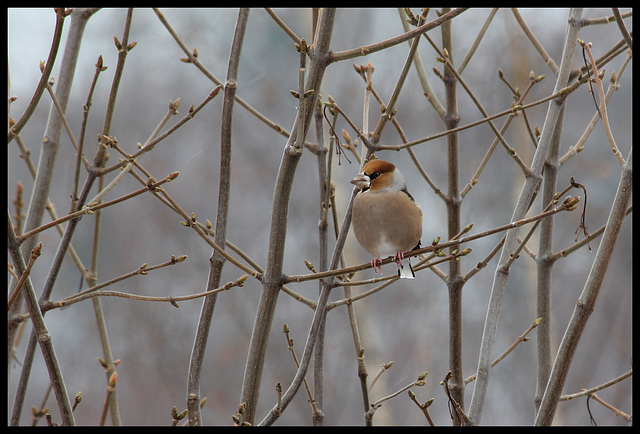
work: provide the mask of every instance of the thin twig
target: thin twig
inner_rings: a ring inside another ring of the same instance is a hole
[[[98,426],[104,426],[106,419],[108,409],[110,405],[111,397],[114,393],[116,391],[116,387],[118,376],[117,372],[113,372],[110,376],[107,383],[107,392],[105,398],[101,415]]]
[[[612,411],[618,416],[622,417],[626,422],[631,422],[632,419],[630,415],[616,408],[610,404],[609,404],[600,398],[594,393],[591,393],[589,396],[601,404],[605,407]]]
[[[513,15],[525,34],[534,46],[545,62],[550,68],[553,73],[557,75],[558,71],[558,67],[550,56],[529,28],[517,8],[512,8]]]
[[[495,273],[484,327],[477,368],[478,378],[475,385],[469,410],[469,417],[475,424],[479,424],[485,403],[496,333],[502,303],[509,274],[509,268],[505,266],[509,261],[518,246],[517,239],[520,230],[516,230],[507,232]],[[544,165],[554,134],[554,129],[564,103],[565,99],[561,97],[549,104],[540,140],[536,149],[529,171],[529,175],[522,186],[518,200],[514,207],[512,220],[524,217],[530,206],[541,180]],[[575,52],[575,47],[579,26],[577,21],[582,15],[582,9],[571,9],[563,46],[563,56],[553,93],[561,92],[567,86]]]
[[[285,323],[283,327],[283,332],[287,341],[288,349],[290,352],[294,361],[296,368],[299,368],[300,364],[295,352],[294,347],[294,343],[293,339],[289,335],[290,331],[287,325]],[[319,410],[317,406],[313,395],[306,379],[306,377],[303,381],[309,402],[312,408],[312,413],[317,414]],[[281,392],[279,398],[278,406],[281,410],[282,399],[281,401]]]
[[[64,8],[55,8],[56,17],[56,21],[52,43],[47,61],[41,65],[41,69],[42,75],[31,100],[25,111],[18,121],[9,129],[8,136],[8,144],[19,133],[29,120],[38,104],[48,82],[51,73],[53,69],[55,59],[60,45],[62,34],[64,20],[71,12],[71,10],[64,10]]]
[[[627,372],[617,377],[602,384],[589,389],[585,389],[580,392],[575,393],[567,395],[562,395],[559,399],[559,401],[566,401],[584,396],[586,396],[611,386],[631,376],[632,374],[632,369]]]
[[[378,371],[374,376],[369,385],[368,388],[369,393],[370,393],[373,387],[382,374],[387,370],[390,369],[393,364],[393,361],[391,361],[381,365],[379,370]]]
[[[417,399],[413,391],[409,390],[408,394],[410,398],[421,410],[425,416],[430,426],[435,426],[435,425],[428,411],[428,407],[430,407],[434,401],[432,397],[423,404],[420,404],[417,400]]]
[[[219,293],[230,289],[234,287],[242,287],[248,276],[244,275],[234,281],[213,289],[198,293],[180,296],[146,296],[116,291],[110,291],[94,290],[87,292],[83,292],[82,295],[74,296],[55,302],[51,302],[47,303],[47,311],[49,308],[63,308],[79,302],[97,297],[117,297],[140,301],[161,302],[171,303],[174,307],[178,307],[177,302],[196,299]]]
[[[602,82],[596,63],[591,51],[591,44],[579,40],[584,50],[588,53],[590,61],[590,65],[593,71],[593,74],[591,78],[598,91],[600,106],[599,111],[602,118],[606,133],[614,155],[621,166],[624,165],[624,159],[620,151],[619,151],[612,133],[608,118],[608,111],[606,107],[606,99]]]
[[[36,294],[30,279],[26,279],[23,288],[24,299],[31,317],[33,328],[30,339],[30,346],[34,348],[37,342],[40,346],[43,357],[47,366],[47,370],[51,381],[62,420],[64,425],[73,426],[75,422],[62,373],[53,344],[51,335],[44,321],[43,313],[40,310]],[[8,218],[8,249],[17,272],[20,276],[26,272],[26,265],[20,251],[19,244],[11,223],[10,218]],[[15,420],[16,425],[19,420]]]
[[[565,163],[571,158],[576,155],[584,149],[584,144],[587,140],[600,117],[599,110],[593,115],[592,119],[582,135],[575,145],[570,146],[567,152],[563,156],[559,158],[559,164],[563,165]],[[607,92],[605,96],[605,104],[607,104],[613,94],[613,92],[619,89],[617,82],[622,75],[627,65],[631,59],[631,53],[628,53],[620,68],[616,73],[611,75],[611,78]]]
[[[618,8],[612,8],[613,14],[616,19],[617,24],[628,47],[631,52],[632,50],[632,39],[623,21],[622,16]]]
[[[451,134],[468,129],[493,120],[497,118],[514,114],[521,110],[524,110],[547,102],[555,99],[564,97],[576,89],[572,87],[561,89],[561,90],[553,94],[531,103],[520,106],[514,106],[508,109],[486,117],[477,121],[472,122],[450,130],[446,130],[426,137],[399,145],[376,145],[375,150],[389,150],[398,151],[405,148],[410,147]]]
[[[115,178],[104,188],[100,190],[99,194],[94,197],[90,202],[98,202],[121,181],[132,168],[134,163],[141,157],[141,153],[139,153],[138,157],[127,156],[124,166]],[[177,114],[177,109],[180,103],[180,98],[174,102],[170,100],[168,111],[163,118],[160,123],[153,132],[144,145],[140,146],[140,151],[148,146],[151,140],[155,139],[161,129],[168,121],[170,117]],[[193,117],[195,114],[190,110],[185,122]],[[211,95],[217,92],[212,92],[201,106],[202,106],[212,99]]]
[[[121,168],[134,160],[136,160],[143,154],[153,149],[159,142],[163,140],[191,119],[211,100],[216,97],[222,87],[218,86],[208,95],[202,103],[192,110],[190,109],[187,115],[173,126],[162,134],[149,142],[135,153],[130,156],[128,160],[120,162],[112,166],[98,170],[98,176],[102,176],[110,172]]]
[[[425,97],[434,109],[440,118],[444,115],[445,109],[439,100],[436,93],[432,88],[425,70],[419,51],[414,54],[414,65]],[[403,18],[408,15],[409,8],[398,8],[404,32],[408,32],[410,28],[409,20]],[[414,16],[411,24],[417,24],[417,21]],[[426,18],[427,11],[422,11]]]
[[[432,44],[440,56],[439,60],[446,64],[448,68],[447,70],[452,72],[456,79],[461,85],[463,87],[485,119],[490,117],[479,100],[456,69],[451,60],[449,55],[446,50],[442,51],[438,49],[436,45],[432,43]],[[495,125],[490,119],[488,122],[490,127],[500,142],[505,148],[509,154],[519,166],[525,175],[525,177],[528,173],[529,169],[517,154],[515,150],[510,146]],[[431,39],[426,35],[425,36],[431,43]]]
[[[299,44],[301,39],[283,22],[271,8],[265,8],[265,10],[273,19],[278,25],[294,42]]]
[[[164,179],[155,183],[154,180],[150,179],[146,187],[140,189],[110,201],[101,203],[90,203],[78,211],[68,214],[53,221],[45,224],[21,235],[18,239],[20,243],[22,243],[31,236],[69,220],[88,214],[92,214],[94,211],[117,204],[124,201],[135,197],[147,191],[160,191],[160,186],[175,179],[178,175],[178,172],[173,172]]]
[[[459,403],[451,396],[449,387],[448,382],[451,378],[452,374],[450,370],[446,375],[444,379],[440,383],[443,387],[448,399],[448,403],[450,415],[453,420],[455,413],[456,420],[456,424],[461,425],[473,425],[473,421],[469,417]]]
[[[589,19],[581,19],[581,26],[584,27],[591,25],[597,25],[608,24],[617,19],[616,18],[615,15],[605,16],[605,17]],[[622,18],[627,18],[633,16],[633,11],[629,11],[622,14],[621,15]]]
[[[422,34],[424,34],[430,30],[439,26],[443,23],[450,20],[466,11],[469,8],[457,8],[448,13],[441,16],[410,31],[398,36],[373,44],[349,50],[331,53],[329,60],[331,63],[371,54],[402,43]]]
[[[465,197],[470,190],[476,185],[481,175],[488,163],[500,139],[496,136],[493,141],[475,172],[467,184],[460,193],[461,197]],[[504,135],[511,122],[519,112],[526,113],[526,112],[523,108],[522,104],[525,98],[535,84],[540,82],[545,76],[539,76],[537,77],[530,77],[528,85],[524,92],[522,92],[514,107],[519,107],[517,111],[513,111],[511,112],[500,130],[501,135]]]
[[[154,11],[161,22],[178,45],[187,56],[186,60],[197,68],[210,80],[214,83],[219,86],[223,85],[222,81],[215,76],[201,64],[197,57],[188,49],[174,30],[166,19],[163,13],[154,7]],[[237,95],[235,95],[235,99],[238,104],[244,108],[251,114],[263,123],[278,133],[288,138],[290,133],[279,125],[269,119],[258,111]],[[305,141],[305,146],[312,151],[315,151],[315,144],[310,143]]]
[[[468,63],[472,57],[475,53],[479,45],[490,25],[493,19],[498,11],[498,8],[493,8],[489,13],[481,29],[478,33],[472,45],[463,60],[457,68],[459,73],[462,74]]]
[[[557,207],[550,210],[534,216],[516,221],[473,235],[455,240],[450,241],[436,245],[432,245],[410,251],[404,253],[404,257],[408,258],[416,256],[436,250],[441,250],[451,246],[465,243],[500,232],[516,228],[535,221],[563,211],[571,211],[579,201],[579,197],[568,197],[562,204]],[[373,267],[368,263],[359,265],[323,272],[301,275],[297,275],[285,276],[283,279],[285,283],[290,282],[300,282],[319,279],[336,276],[366,269]],[[390,263],[394,260],[392,256],[382,260],[382,265]]]
[[[385,105],[378,123],[371,135],[373,143],[378,143],[383,129],[387,122],[394,114],[396,110],[396,103],[402,90],[413,61],[414,57],[417,52],[418,46],[421,39],[418,34],[412,41],[409,52],[406,59],[402,70],[387,104]],[[418,26],[422,25],[422,24],[426,18],[427,9],[424,9],[418,19]],[[450,21],[446,21],[443,25],[450,25]]]
[[[491,366],[492,368],[505,358],[508,354],[512,352],[520,343],[525,342],[529,339],[527,336],[530,332],[540,324],[540,317],[531,324],[525,332],[521,335],[499,356],[492,362]],[[467,384],[475,380],[478,374],[474,374],[468,377],[463,381]]]
[[[42,248],[42,244],[40,243],[32,250],[29,261],[25,269],[22,273],[15,288],[8,301],[8,311],[10,310],[12,305],[16,298],[19,294],[30,274],[31,270],[37,259],[41,254]]]
[[[607,222],[602,241],[599,246],[589,274],[562,339],[540,407],[535,421],[535,425],[548,425],[552,423],[560,396],[566,380],[567,374],[583,331],[592,312],[611,258],[617,241],[632,193],[632,149],[622,170],[616,194]]]
[[[84,141],[89,114],[92,103],[93,96],[97,82],[100,73],[107,69],[107,67],[103,65],[103,57],[100,55],[97,60],[95,67],[96,68],[92,82],[90,86],[86,101],[83,107],[83,116],[79,141],[78,144],[76,159],[76,166],[74,175],[72,199],[72,210],[77,210],[78,190],[80,183],[81,162],[84,162],[86,170],[89,170],[91,164],[88,161],[84,155],[83,151],[84,147]]]
[[[371,425],[371,422],[375,412],[382,404],[384,402],[391,399],[408,390],[416,386],[421,387],[425,385],[425,379],[428,373],[424,372],[425,373],[420,374],[417,379],[413,382],[404,386],[398,390],[371,403],[369,411],[365,413],[365,420],[367,425]],[[383,368],[380,373],[385,370],[383,364]]]

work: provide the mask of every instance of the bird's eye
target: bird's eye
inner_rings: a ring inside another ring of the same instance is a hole
[[[380,172],[378,171],[373,172],[371,175],[369,175],[370,180],[372,180],[380,176]]]

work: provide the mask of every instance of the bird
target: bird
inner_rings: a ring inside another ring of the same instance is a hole
[[[361,172],[349,182],[362,189],[355,197],[352,210],[352,224],[355,237],[364,250],[374,257],[371,264],[375,271],[382,274],[382,258],[393,256],[398,268],[398,277],[412,279],[416,276],[407,257],[408,268],[403,266],[404,252],[419,248],[422,234],[422,211],[407,189],[405,178],[395,165],[387,161],[379,159],[370,159],[363,167]]]

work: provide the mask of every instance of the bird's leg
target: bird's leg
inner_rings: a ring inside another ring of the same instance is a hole
[[[380,274],[382,274],[382,267],[381,269],[382,262],[381,258],[374,258],[370,262],[374,270]]]
[[[407,259],[408,266],[408,270],[403,267],[402,262],[404,258],[404,254],[401,250],[394,255],[394,259],[398,266],[397,272],[399,277],[412,279],[415,278],[415,273],[414,273],[409,259]]]
[[[402,251],[398,251],[394,256],[394,260],[397,264],[398,268],[401,268],[402,266],[402,261],[404,258],[404,252]]]

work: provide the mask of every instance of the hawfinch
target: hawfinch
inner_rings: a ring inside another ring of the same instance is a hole
[[[356,239],[365,250],[375,258],[370,262],[376,272],[382,273],[381,264],[381,259],[393,255],[398,267],[398,275],[402,278],[414,278],[415,276],[408,258],[408,268],[403,267],[404,252],[420,247],[420,240],[422,233],[422,211],[407,190],[404,176],[393,164],[383,160],[375,159],[365,164],[362,172],[350,182],[363,189],[355,198],[353,206],[353,228]]]

